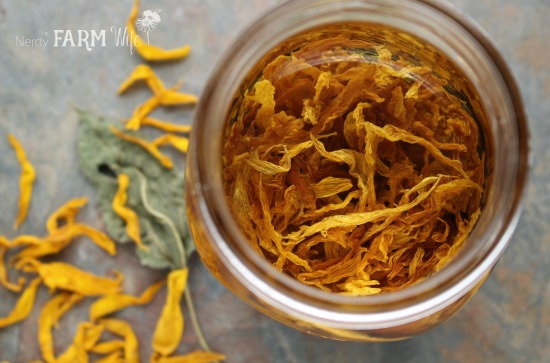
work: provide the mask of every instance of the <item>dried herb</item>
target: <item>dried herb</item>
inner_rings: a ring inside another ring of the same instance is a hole
[[[124,141],[111,134],[110,127],[113,123],[80,111],[80,124],[78,147],[80,166],[83,173],[97,189],[96,200],[107,231],[115,241],[122,243],[131,241],[125,230],[125,222],[112,210],[112,202],[118,190],[117,174],[127,174],[130,181],[127,192],[128,198],[126,206],[136,212],[139,218],[142,242],[149,249],[143,250],[138,248],[137,253],[143,264],[155,268],[169,268],[176,269],[181,266],[180,247],[188,255],[194,251],[194,245],[188,229],[184,196],[185,188],[183,175],[177,174],[175,170],[170,170],[163,167],[146,151],[133,144]]]
[[[27,158],[25,151],[19,141],[12,135],[8,133],[8,140],[11,146],[14,150],[18,161],[21,166],[20,186],[19,207],[17,217],[14,224],[14,228],[16,231],[26,218],[32,195],[32,188],[36,177],[36,173],[34,168]]]
[[[383,38],[391,45],[376,44],[341,34],[331,38],[313,35],[289,53],[272,57],[266,64],[260,64],[253,84],[245,84],[228,117],[223,154],[223,175],[225,192],[237,222],[256,250],[280,270],[302,282],[324,290],[353,296],[392,291],[420,281],[441,269],[459,251],[479,216],[483,192],[485,152],[477,122],[459,98],[448,92],[451,65],[443,61],[437,75],[432,68],[412,62],[391,48],[392,37],[400,34],[388,32]],[[377,49],[366,57],[356,49]]]
[[[142,264],[156,268],[169,268],[179,270],[187,268],[187,258],[194,250],[194,245],[189,233],[187,224],[184,193],[185,189],[183,176],[176,174],[174,170],[164,168],[148,153],[135,145],[123,141],[113,135],[109,130],[112,123],[80,111],[79,155],[82,172],[98,189],[97,198],[100,210],[108,232],[115,240],[123,242],[128,241],[123,222],[112,210],[111,202],[118,188],[117,175],[126,174],[130,179],[127,205],[137,213],[142,230],[142,240],[148,250],[136,249]],[[185,300],[190,313],[191,321],[202,348],[209,351],[196,317],[194,306],[189,289],[184,289]]]
[[[183,46],[185,47],[169,50],[165,50],[149,44],[141,39],[137,34],[135,26],[139,10],[139,0],[134,0],[134,4],[128,19],[127,25],[129,36],[137,51],[140,56],[147,61],[170,61],[184,58],[190,53],[190,45]]]

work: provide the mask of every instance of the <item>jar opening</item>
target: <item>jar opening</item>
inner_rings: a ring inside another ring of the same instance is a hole
[[[196,175],[196,194],[202,204],[202,217],[209,220],[208,225],[215,235],[218,249],[231,270],[244,282],[253,281],[259,285],[249,287],[265,299],[275,300],[274,296],[284,299],[280,291],[290,291],[296,296],[291,302],[303,301],[321,308],[345,310],[350,308],[364,311],[385,312],[390,304],[394,310],[414,303],[425,306],[424,313],[450,303],[479,282],[500,256],[518,219],[519,203],[525,180],[527,164],[526,125],[520,98],[513,80],[498,53],[475,26],[451,9],[432,1],[353,1],[344,3],[332,0],[317,1],[314,8],[309,1],[295,0],[275,9],[257,22],[232,47],[233,51],[224,58],[212,77],[199,106],[191,148],[191,172]],[[434,47],[458,68],[476,93],[476,97],[466,97],[474,114],[487,115],[481,126],[487,136],[484,142],[492,151],[491,157],[485,159],[487,176],[483,212],[467,243],[457,257],[438,273],[417,284],[402,290],[380,295],[361,297],[349,297],[324,292],[304,285],[278,271],[253,249],[237,225],[227,204],[222,183],[222,155],[226,115],[237,107],[232,95],[245,92],[258,74],[250,69],[276,46],[304,31],[329,24],[341,24],[341,22],[371,24],[397,29]]]

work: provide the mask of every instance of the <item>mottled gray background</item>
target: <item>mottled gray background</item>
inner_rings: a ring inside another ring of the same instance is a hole
[[[227,362],[327,362],[550,362],[550,179],[550,101],[550,1],[543,0],[455,0],[455,4],[483,26],[506,58],[520,84],[530,118],[532,157],[532,169],[522,219],[508,249],[489,279],[471,302],[446,324],[414,339],[393,343],[357,343],[330,341],[300,333],[264,317],[240,301],[216,282],[195,256],[192,262],[191,285],[197,300],[199,316],[212,347],[228,356]],[[10,131],[20,138],[37,170],[38,176],[28,220],[21,229],[22,233],[45,234],[44,223],[49,213],[69,198],[84,195],[93,196],[93,191],[79,173],[75,152],[77,121],[72,105],[115,118],[128,117],[134,107],[149,96],[145,89],[137,89],[120,98],[114,95],[118,85],[141,60],[126,49],[114,47],[110,26],[123,27],[132,1],[94,2],[81,0],[63,1],[0,0],[0,233],[13,238],[12,224],[16,213],[19,168],[5,138]],[[188,60],[153,67],[167,84],[171,85],[182,79],[185,91],[199,95],[210,72],[222,52],[227,51],[233,39],[249,22],[279,0],[143,0],[141,9],[161,9],[162,24],[151,34],[151,41],[168,48],[189,42],[194,48]],[[61,256],[100,275],[115,267],[126,273],[125,290],[136,294],[163,274],[139,267],[131,247],[121,249],[116,259],[108,258],[89,242],[82,239]],[[0,331],[0,361],[25,362],[40,357],[36,334],[36,323],[39,311],[36,307],[27,322]],[[107,46],[89,52],[82,48],[52,48],[53,29],[107,29]],[[127,309],[120,316],[133,322],[140,339],[142,360],[147,361],[150,354],[150,337],[165,296],[163,291],[148,307]],[[71,340],[77,323],[87,318],[88,301],[72,311],[64,318],[55,334],[56,354],[62,352]],[[15,37],[36,38],[38,30],[50,31],[47,49],[19,47]],[[191,123],[193,108],[155,112],[157,117]],[[18,296],[0,289],[0,317],[11,310]],[[180,352],[198,348],[197,341],[189,325]],[[96,210],[88,206],[80,219],[101,227]],[[46,289],[40,289],[38,305],[49,297]]]

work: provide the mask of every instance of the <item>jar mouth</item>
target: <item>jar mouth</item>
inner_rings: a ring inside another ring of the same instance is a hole
[[[262,17],[246,31],[247,36],[240,36],[216,68],[201,98],[191,139],[188,172],[193,173],[195,185],[189,186],[198,200],[202,217],[216,244],[216,248],[229,269],[255,294],[277,305],[292,306],[297,316],[318,316],[321,311],[328,322],[358,323],[357,314],[368,314],[363,322],[383,322],[412,319],[411,306],[415,306],[414,319],[425,316],[454,302],[479,282],[498,260],[508,242],[519,219],[521,201],[526,182],[528,166],[528,135],[526,118],[518,88],[503,59],[486,35],[478,26],[449,4],[433,0],[358,0],[343,3],[337,0],[317,0],[313,9],[311,0],[291,0],[276,7]],[[394,27],[413,34],[433,45],[455,61],[463,70],[475,87],[485,91],[481,100],[488,113],[495,146],[495,163],[485,207],[477,224],[470,236],[476,243],[470,245],[439,272],[416,284],[397,291],[376,295],[353,297],[323,291],[298,281],[277,270],[253,249],[237,225],[225,200],[221,174],[221,160],[224,125],[231,103],[249,68],[273,47],[287,38],[313,27],[343,21],[377,23]],[[505,155],[507,159],[499,160],[499,155]],[[445,39],[451,37],[451,46]]]

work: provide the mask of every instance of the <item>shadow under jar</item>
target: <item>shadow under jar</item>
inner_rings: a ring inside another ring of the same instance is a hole
[[[438,1],[402,0],[292,0],[272,9],[240,36],[215,69],[200,101],[192,135],[187,167],[187,202],[191,230],[203,262],[219,281],[250,305],[269,316],[299,330],[331,338],[351,340],[395,340],[414,336],[445,321],[477,291],[503,252],[518,221],[521,198],[527,173],[528,147],[526,121],[518,90],[504,61],[479,28],[453,8]]]

